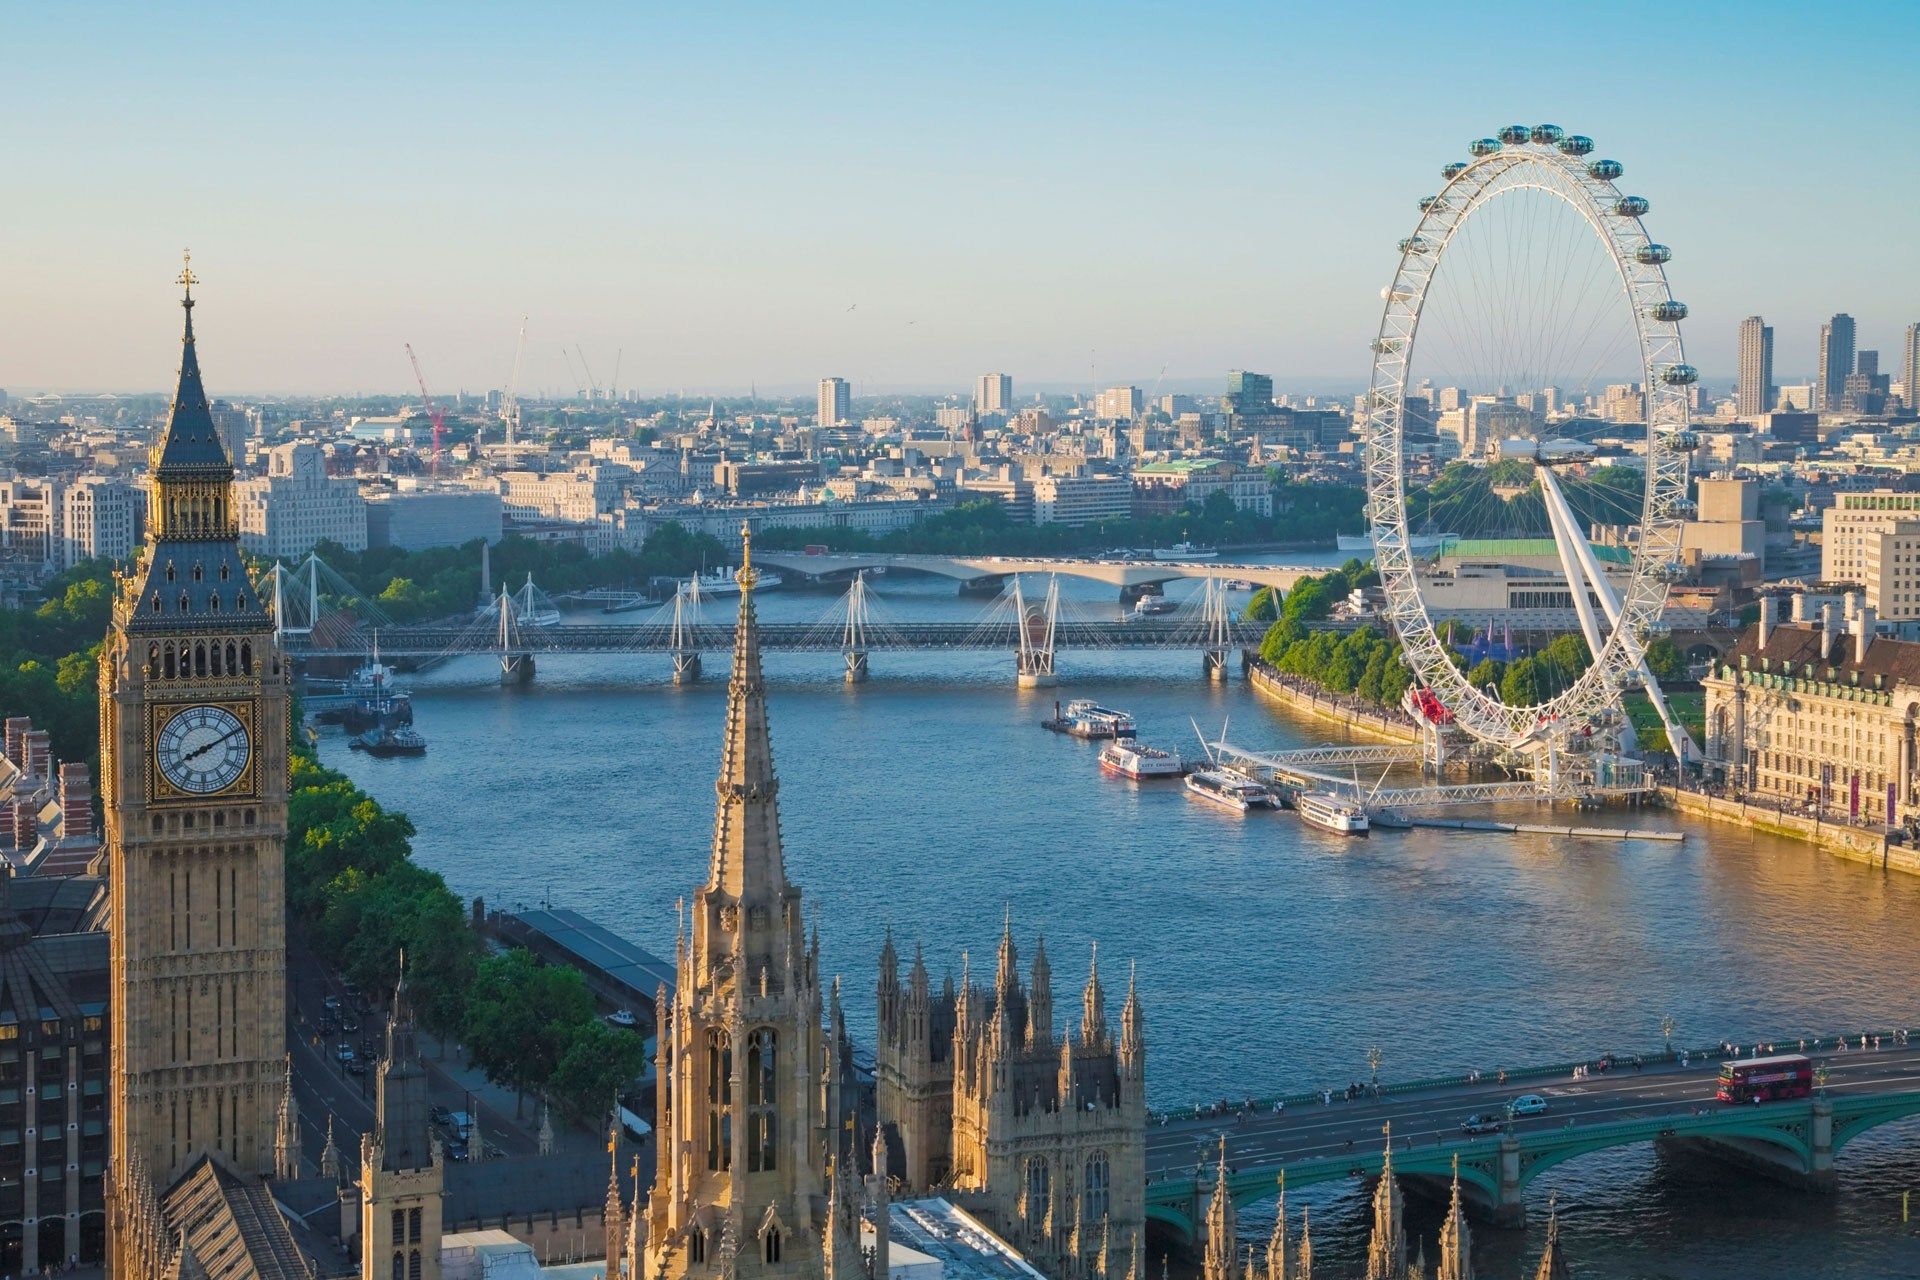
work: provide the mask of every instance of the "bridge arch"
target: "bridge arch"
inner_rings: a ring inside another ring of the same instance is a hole
[[[1872,1129],[1920,1114],[1920,1094],[1904,1094],[1882,1104],[1849,1116],[1843,1122],[1837,1116],[1833,1127],[1832,1150],[1835,1157],[1851,1141]]]

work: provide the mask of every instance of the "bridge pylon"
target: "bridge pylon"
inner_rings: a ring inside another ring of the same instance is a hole
[[[499,622],[497,639],[501,673],[500,679],[501,685],[517,685],[530,683],[535,673],[535,662],[521,635],[515,598],[503,585],[499,599]]]
[[[868,626],[868,602],[863,570],[855,574],[847,596],[847,617],[843,638],[843,653],[845,665],[844,681],[849,684],[865,683],[869,675],[867,630]]]
[[[695,639],[700,619],[701,596],[697,576],[675,591],[671,634],[672,680],[675,685],[691,684],[701,676],[701,656]]]
[[[1220,578],[1210,576],[1204,581],[1201,615],[1204,635],[1203,672],[1211,683],[1224,683],[1228,677],[1228,659],[1233,647],[1233,627],[1227,604],[1225,587]]]
[[[1013,604],[1018,628],[1017,683],[1020,688],[1050,687],[1057,683],[1054,659],[1059,607],[1058,577],[1050,576],[1048,591],[1042,604],[1028,605],[1025,601],[1019,576],[1014,577]]]

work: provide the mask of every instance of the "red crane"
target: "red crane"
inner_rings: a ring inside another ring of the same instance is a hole
[[[437,476],[440,470],[445,429],[443,413],[433,401],[427,389],[419,363],[411,346],[408,342],[405,347],[416,376],[426,409],[431,419],[433,447],[431,458],[431,472]]]

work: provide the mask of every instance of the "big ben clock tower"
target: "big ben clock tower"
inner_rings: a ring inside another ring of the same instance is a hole
[[[102,783],[111,914],[112,1220],[117,1234],[140,1237],[141,1211],[204,1156],[247,1178],[274,1171],[276,1109],[285,1085],[285,856],[289,728],[288,673],[268,614],[241,559],[231,488],[234,471],[212,420],[194,345],[190,268],[182,273],[186,317],[178,385],[166,431],[151,455],[148,531],[140,562],[120,581],[112,626],[100,662]],[[137,1239],[115,1239],[116,1275],[138,1274]]]

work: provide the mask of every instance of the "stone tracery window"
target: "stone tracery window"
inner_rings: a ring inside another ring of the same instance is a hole
[[[731,1168],[732,1120],[732,1046],[728,1032],[714,1027],[707,1032],[708,1166],[710,1170],[725,1170]]]
[[[754,1172],[773,1170],[776,1166],[777,1138],[777,1034],[773,1029],[763,1027],[752,1032],[749,1038],[746,1079],[748,1112],[748,1170]]]

